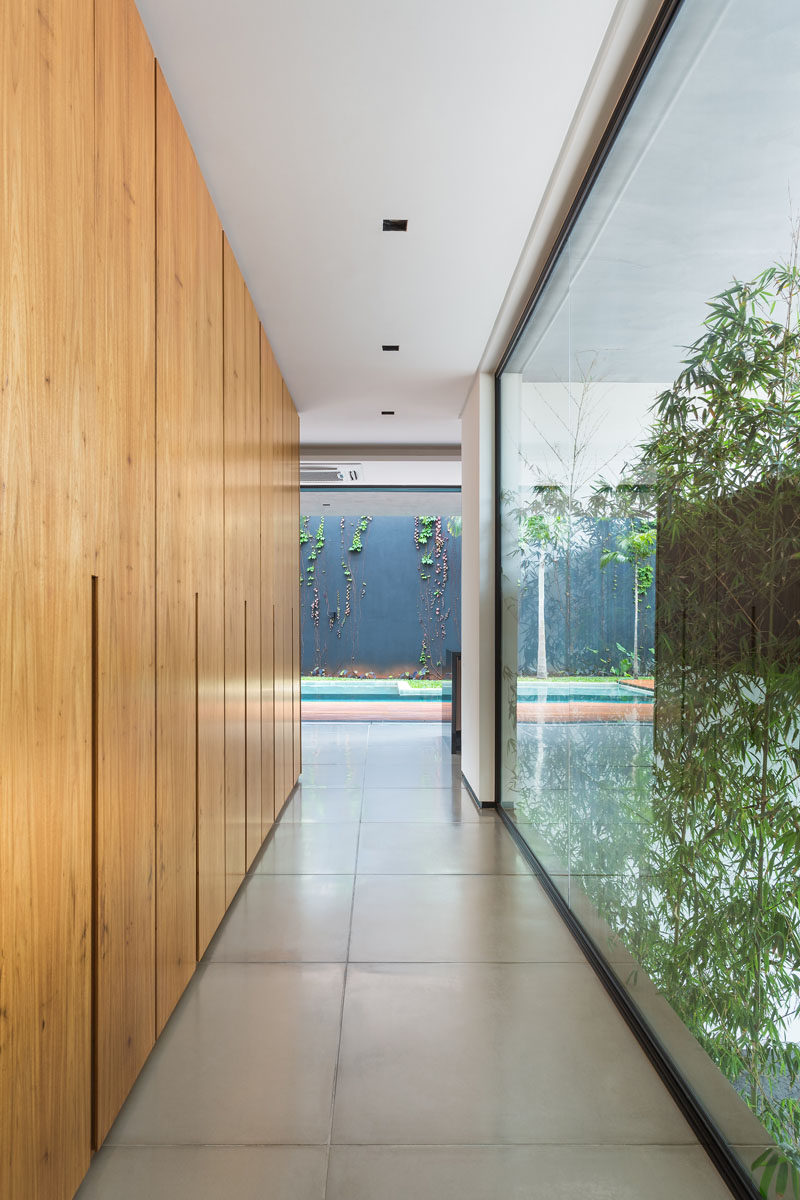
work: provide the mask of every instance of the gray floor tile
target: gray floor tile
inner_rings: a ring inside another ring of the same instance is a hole
[[[250,875],[245,882],[206,955],[206,960],[214,962],[262,962],[273,961],[340,962],[346,959],[353,888],[353,875]]]
[[[359,831],[358,823],[300,823],[281,820],[258,862],[255,874],[352,874],[355,868]]]
[[[355,745],[318,743],[309,745],[303,745],[302,756],[303,769],[306,770],[312,766],[346,766],[358,770],[363,770],[367,754],[367,744]]]
[[[344,967],[337,965],[242,964],[203,964],[169,1022],[106,1141],[109,1145],[320,1144],[327,1140],[338,1037]]]
[[[359,746],[366,745],[370,737],[373,726],[368,722],[345,722],[319,721],[307,722],[302,723],[302,743],[304,748],[308,745],[320,744],[325,746],[338,745],[346,745]]]
[[[416,762],[406,759],[391,761],[376,760],[368,757],[364,771],[363,781],[365,788],[378,788],[385,787],[390,783],[395,788],[439,788],[449,786],[460,785],[460,770],[456,771],[449,763],[441,763],[436,761],[424,762]]]
[[[458,875],[431,875],[393,876],[361,875],[357,879],[349,960],[357,962],[512,962],[553,961],[584,962],[583,955],[536,880],[526,876]]]
[[[460,759],[451,757],[438,724],[312,722],[304,725],[304,776],[147,1065],[76,1200],[262,1200],[497,1200],[626,1200],[721,1199],[729,1195],[494,813],[479,814],[461,786]],[[535,730],[528,754],[546,747],[549,764],[576,781],[589,778],[599,749],[627,781],[643,737],[642,730],[567,726]],[[570,812],[585,800],[595,818],[606,818],[605,792],[595,781],[571,787]],[[327,1192],[326,1169],[337,1053],[339,1060]],[[348,937],[350,958],[340,1047],[340,1017]],[[589,901],[575,883],[571,898],[582,913]],[[549,842],[540,846],[551,867],[557,867]]]
[[[696,1140],[588,965],[577,963],[497,965],[485,964],[351,965],[348,973],[334,1115],[334,1142],[342,1144],[511,1144],[515,1143],[686,1144]]]
[[[366,823],[362,826],[357,869],[361,873],[384,874],[449,874],[454,873],[511,874],[516,873],[529,874],[529,869],[496,816],[493,822],[467,823],[456,825],[429,823],[396,823],[380,822]]]
[[[327,1152],[324,1147],[105,1147],[94,1159],[85,1181],[76,1196],[78,1200],[253,1200],[324,1200]]]
[[[305,787],[301,785],[296,790],[280,819],[284,822],[357,822],[360,818],[362,806],[362,788],[338,789],[322,787]]]
[[[490,820],[493,814],[482,814],[462,787],[454,788],[450,786],[438,788],[381,788],[365,787],[362,821],[390,821],[477,822],[481,820]]]
[[[327,786],[340,788],[362,786],[365,769],[365,764],[363,760],[355,762],[307,763],[303,758],[303,767],[301,775],[301,783],[306,786]]]
[[[488,1146],[416,1148],[346,1146],[332,1148],[327,1200],[481,1200],[631,1200],[679,1200],[729,1200],[730,1193],[700,1147],[631,1146],[507,1147]]]

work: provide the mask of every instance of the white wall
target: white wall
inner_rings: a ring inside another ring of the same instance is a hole
[[[494,802],[494,687],[495,679],[494,622],[494,377],[488,374],[479,374],[475,379],[462,415],[462,772],[482,804]]]

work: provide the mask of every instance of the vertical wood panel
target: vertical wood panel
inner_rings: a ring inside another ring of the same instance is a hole
[[[246,596],[246,753],[247,757],[246,788],[246,864],[250,868],[262,843],[262,797],[261,774],[262,739],[261,718],[261,601],[260,578],[261,509],[260,502],[261,468],[260,362],[260,322],[249,293],[245,288],[245,308],[246,394],[244,435],[245,531],[246,552],[244,565]]]
[[[282,626],[283,652],[283,783],[281,801],[285,802],[294,784],[293,773],[294,738],[293,733],[293,651],[293,617],[292,598],[296,588],[297,574],[292,582],[293,561],[292,548],[294,540],[293,521],[291,451],[292,437],[291,414],[294,406],[284,381],[282,391],[283,400],[282,429],[282,554],[283,561],[282,586],[283,621]]]
[[[294,659],[293,684],[293,722],[294,744],[293,767],[293,785],[297,780],[302,769],[301,721],[301,646],[300,623],[300,553],[299,536],[300,514],[299,468],[300,454],[300,433],[299,416],[292,405],[292,480],[291,484],[292,518],[291,542],[292,552],[292,570],[290,576],[294,617],[293,655]]]
[[[223,238],[224,320],[224,417],[225,523],[225,783],[226,805],[226,896],[229,903],[243,880],[246,866],[245,625],[245,607],[246,595],[244,565],[246,551],[244,497],[244,466],[241,452],[244,444],[246,384],[245,286],[227,239]]]
[[[212,201],[196,163],[192,157],[199,224],[195,256],[199,273],[197,302],[196,364],[194,433],[196,448],[192,458],[193,561],[194,585],[197,598],[197,958],[203,955],[226,910],[225,721],[224,473],[223,290],[223,262],[222,229]]]
[[[156,1011],[157,1033],[162,1029],[194,970],[196,929],[195,846],[196,836],[195,687],[195,613],[192,547],[188,534],[194,515],[191,505],[191,461],[195,374],[194,335],[197,286],[194,247],[200,233],[192,153],[161,71],[157,69],[156,103],[157,121],[157,511],[157,926]]]
[[[225,576],[226,612],[225,667],[226,794],[228,900],[231,899],[262,843],[261,772],[260,487],[260,328],[257,314],[229,244],[224,238],[225,416]]]
[[[274,816],[278,816],[284,801],[284,733],[283,614],[282,594],[284,589],[285,570],[283,558],[283,381],[275,362],[272,383],[274,425],[273,432],[273,511],[272,518],[273,540],[273,672],[274,706]]]
[[[261,514],[261,717],[262,721],[261,760],[262,807],[262,838],[266,836],[274,820],[275,810],[275,761],[274,642],[273,584],[274,572],[274,446],[275,420],[274,401],[277,366],[263,327],[260,332],[261,349],[260,362],[261,408],[261,481],[260,492]]]
[[[157,72],[157,665],[157,1027],[160,1032],[193,972],[196,955],[220,920],[225,906],[224,816],[224,686],[222,404],[222,265],[221,228],[173,101],[159,68]]]
[[[117,5],[97,5],[95,35],[96,221],[97,496],[98,639],[97,644],[97,729],[95,995],[95,1145],[101,1143],[154,1043],[155,935],[154,872],[155,804],[155,216],[155,117],[153,53],[132,0],[121,0]]]
[[[285,534],[284,521],[285,499],[284,467],[285,463],[284,424],[284,391],[282,378],[278,376],[276,383],[275,405],[275,541],[274,642],[275,716],[275,817],[281,811],[286,797],[285,786],[285,636],[284,605],[286,564],[285,559]]]
[[[91,539],[85,483],[94,467],[87,457],[93,442],[93,93],[92,6],[89,0],[5,0],[0,8],[0,213],[3,251],[0,255],[0,581],[0,843],[0,1196],[39,1200],[70,1198],[88,1165],[90,1145],[91,694]]]

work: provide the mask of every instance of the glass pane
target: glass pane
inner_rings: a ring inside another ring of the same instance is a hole
[[[800,280],[791,196],[800,195],[800,10],[787,0],[756,9],[744,0],[697,0],[682,7],[501,380],[501,801],[725,1135],[760,1181],[770,1173],[791,1191],[800,1159],[800,908],[800,729]]]

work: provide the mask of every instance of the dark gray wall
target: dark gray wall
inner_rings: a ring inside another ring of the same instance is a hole
[[[460,608],[461,552],[460,524],[445,516],[434,518],[427,543],[422,542],[426,525],[418,518],[403,516],[344,518],[325,515],[321,548],[317,545],[321,516],[311,516],[301,520],[302,673],[336,675],[343,671],[381,675],[415,674],[425,668],[432,677],[441,675],[447,648],[460,648]],[[356,530],[361,538],[361,551],[351,549]]]

